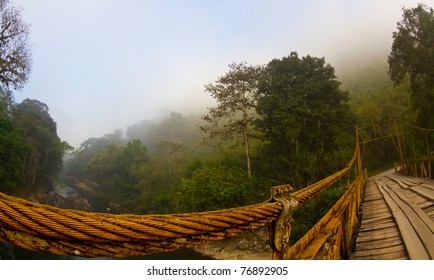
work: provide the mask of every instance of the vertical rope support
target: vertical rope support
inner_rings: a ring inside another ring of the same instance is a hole
[[[362,169],[362,160],[360,148],[359,129],[360,128],[356,127],[356,151],[357,167],[357,171],[356,176],[357,176],[363,172]]]
[[[293,197],[290,193],[294,189],[289,185],[284,185],[280,186],[276,186],[271,188],[271,192],[272,200],[276,201],[282,204],[283,208],[278,220],[270,224],[269,229],[270,241],[270,245],[273,250],[272,260],[279,260],[288,259],[288,251],[290,248],[290,237],[292,224],[293,222],[292,215],[298,205],[298,200]]]
[[[431,158],[429,158],[428,161],[428,178],[432,179],[433,177],[432,178],[431,163]]]
[[[413,158],[416,159],[416,154],[415,143],[413,133],[413,129],[414,128],[410,127],[411,137],[412,142],[413,154]]]

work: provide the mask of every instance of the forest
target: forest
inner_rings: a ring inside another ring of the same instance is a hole
[[[48,191],[52,185],[67,180],[83,184],[110,204],[117,212],[145,214],[150,213],[169,213],[214,210],[258,203],[269,199],[270,186],[289,184],[298,190],[325,177],[344,167],[354,152],[356,127],[373,127],[360,133],[367,140],[390,134],[396,124],[403,138],[411,133],[417,143],[405,143],[408,154],[415,157],[433,153],[434,135],[413,133],[412,126],[433,128],[434,82],[433,10],[420,5],[404,11],[404,20],[399,23],[390,55],[351,67],[338,74],[326,59],[308,55],[301,57],[294,51],[283,57],[273,59],[264,65],[251,65],[246,62],[228,64],[228,71],[204,86],[205,93],[215,98],[216,106],[204,109],[202,114],[189,115],[173,112],[161,118],[145,120],[102,136],[88,139],[75,149],[58,137],[56,123],[49,114],[49,106],[37,100],[27,99],[17,104],[14,100],[13,88],[22,86],[26,79],[14,80],[12,76],[0,74],[0,192],[25,196]],[[365,168],[372,172],[388,169],[400,158],[390,138],[369,143],[364,151]],[[338,185],[307,206],[303,219],[310,220],[314,214],[318,217],[342,192],[346,185]],[[418,46],[425,46],[424,52],[417,48],[408,33],[410,28],[427,29],[418,40]],[[0,65],[6,65],[6,57],[1,49]],[[419,19],[420,25],[412,27],[414,17]]]

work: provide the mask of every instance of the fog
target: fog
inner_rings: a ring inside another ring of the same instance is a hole
[[[251,64],[267,64],[271,59],[285,56],[296,50],[300,56],[310,55],[325,58],[336,70],[338,74],[349,67],[356,67],[370,59],[386,59],[392,43],[392,32],[396,30],[396,23],[402,18],[402,7],[415,7],[420,1],[377,0],[359,1],[338,0],[334,1],[249,1],[147,1],[83,0],[67,1],[45,0],[11,0],[23,8],[23,18],[32,25],[30,40],[33,46],[33,70],[29,81],[21,92],[15,92],[17,103],[26,98],[37,99],[49,105],[51,117],[56,121],[59,137],[76,147],[89,137],[98,137],[119,128],[124,129],[145,119],[151,119],[171,111],[192,114],[203,112],[214,102],[204,90],[204,84],[212,82],[227,71],[229,63],[245,61]],[[434,7],[434,1],[423,1],[429,6]]]

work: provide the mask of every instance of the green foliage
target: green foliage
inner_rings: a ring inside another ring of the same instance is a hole
[[[291,217],[294,219],[294,224],[291,230],[290,243],[293,244],[306,234],[330,209],[344,193],[346,190],[346,185],[342,182],[338,182],[304,205],[296,209]]]
[[[0,117],[6,118],[10,118],[14,104],[13,96],[11,91],[7,89],[4,89],[1,85],[0,87]]]
[[[23,184],[25,179],[23,166],[25,159],[29,151],[29,147],[24,144],[18,131],[13,126],[12,122],[8,119],[0,117],[0,191],[9,192],[14,189],[18,185]]]
[[[112,143],[119,144],[123,144],[125,141],[122,136],[122,130],[115,130],[113,133],[107,134],[102,137],[96,138],[90,138],[86,140],[81,144],[79,148],[72,152],[70,157],[65,160],[65,164],[63,172],[69,176],[74,176],[79,177],[83,179],[86,177],[86,166],[88,162],[92,157],[103,149],[108,145]]]
[[[56,124],[50,116],[48,112],[49,110],[47,105],[37,100],[26,99],[21,103],[15,106],[12,116],[14,126],[19,129],[23,142],[31,149],[24,161],[24,171],[26,175],[27,184],[34,185],[38,182],[50,184],[56,178],[62,166],[62,159],[65,153],[71,148],[66,142],[62,142],[57,135],[57,131]]]
[[[87,164],[87,173],[92,180],[98,183],[100,192],[105,194],[105,197],[110,200],[115,200],[123,206],[128,204],[131,198],[140,194],[140,189],[136,188],[142,166],[148,162],[147,148],[143,146],[139,140],[132,140],[125,145],[117,144],[109,144],[90,159]]]
[[[434,39],[434,11],[423,4],[419,4],[416,8],[403,9],[403,16],[402,21],[397,24],[398,31],[393,33],[393,39],[392,50],[388,58],[391,79],[397,84],[399,84],[408,80],[411,93],[413,107],[417,115],[417,122],[420,127],[434,127],[434,118],[431,117],[434,110]]]
[[[363,140],[369,140],[395,134],[392,119],[403,126],[398,128],[401,131],[415,120],[409,93],[405,85],[394,86],[387,73],[388,69],[387,62],[375,60],[355,68],[346,69],[345,74],[341,78],[345,89],[349,90],[350,94],[350,105],[357,117],[357,122],[359,127],[371,127],[360,131]],[[364,166],[370,171],[387,169],[393,166],[393,163],[399,160],[399,155],[395,145],[390,137],[378,141],[370,142],[364,146]],[[410,135],[406,135],[407,139],[410,139]]]
[[[358,125],[362,127],[374,124],[377,124],[385,128],[390,127],[392,118],[409,123],[412,123],[415,119],[414,113],[412,112],[410,96],[405,83],[400,86],[394,86],[387,73],[388,69],[387,63],[382,61],[375,61],[365,65],[361,66],[356,69],[347,70],[345,75],[342,76],[343,87],[350,92],[350,105],[357,117]]]
[[[199,168],[195,171],[190,179],[183,179],[179,188],[176,194],[176,207],[180,212],[215,210],[247,205],[251,202],[257,182],[253,176],[249,177],[245,172],[218,165],[219,166],[204,166]]]
[[[262,148],[262,167],[268,176],[283,183],[290,183],[300,187],[316,181],[327,174],[336,170],[337,165],[344,165],[351,156],[354,146],[341,146],[347,143],[341,139],[350,139],[354,132],[354,117],[348,105],[348,93],[339,89],[340,84],[335,78],[333,67],[325,63],[325,60],[309,56],[299,58],[296,52],[292,52],[289,56],[272,60],[265,69],[264,80],[260,83],[257,111],[261,118],[257,121],[257,125],[264,133],[266,141]],[[332,153],[336,157],[331,157]]]
[[[238,143],[243,144],[245,150],[246,164],[246,169],[249,176],[251,175],[251,169],[250,148],[249,144],[251,132],[251,125],[253,118],[256,105],[258,84],[262,73],[262,68],[258,66],[248,66],[246,62],[241,63],[233,63],[229,65],[230,71],[221,77],[213,84],[209,84],[205,86],[205,90],[218,102],[217,106],[213,108],[209,108],[209,113],[201,118],[208,123],[200,128],[208,133],[210,138],[218,138],[221,140],[239,138]]]

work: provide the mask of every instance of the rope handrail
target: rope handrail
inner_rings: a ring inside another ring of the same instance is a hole
[[[345,168],[315,183],[295,192],[291,193],[292,189],[289,185],[285,185],[272,188],[272,198],[266,202],[242,207],[213,211],[178,214],[155,214],[145,215],[96,213],[60,208],[32,202],[19,198],[0,193],[0,241],[14,244],[26,249],[62,255],[73,255],[83,257],[114,257],[139,256],[176,250],[230,237],[245,231],[254,229],[269,225],[271,235],[273,231],[272,227],[279,223],[288,229],[287,234],[281,232],[275,236],[289,237],[291,217],[294,208],[305,203],[326,189],[339,179],[349,173],[358,156],[358,144],[356,150],[352,158]],[[288,196],[293,202],[290,210],[285,200]],[[284,242],[277,242],[286,246],[288,240]],[[270,241],[272,248],[276,243]]]
[[[281,205],[276,202],[269,202],[253,205],[223,210],[182,214],[146,215],[95,213],[60,208],[31,202],[0,193],[0,240],[8,242],[29,249],[64,255],[74,255],[84,257],[115,257],[136,256],[169,251],[188,247],[236,235],[241,232],[263,226],[277,220],[282,209]]]
[[[63,255],[73,255],[83,257],[115,257],[138,256],[175,250],[194,246],[236,235],[244,231],[259,228],[276,221],[279,217],[283,207],[281,203],[271,200],[263,203],[241,207],[222,210],[179,214],[144,215],[122,214],[96,213],[61,208],[32,202],[19,198],[0,193],[0,240],[17,245],[26,249],[46,252]],[[305,203],[348,172],[350,165],[338,172],[312,185],[293,193],[292,196],[298,200],[300,204]]]
[[[418,126],[412,125],[408,125],[409,127],[424,131],[434,131],[434,128],[423,128]]]

